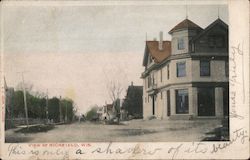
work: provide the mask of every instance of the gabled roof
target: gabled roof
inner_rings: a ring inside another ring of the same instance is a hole
[[[137,86],[131,85],[128,87],[127,94],[130,94],[128,93],[133,92],[142,93],[143,91],[143,86]]]
[[[170,34],[174,32],[175,31],[186,29],[197,29],[202,30],[202,28],[190,20],[188,19],[186,19],[184,20],[171,29],[168,33]]]
[[[159,50],[159,42],[157,41],[146,41],[146,46],[144,56],[143,65],[146,66],[148,57],[149,55],[149,53],[152,58],[153,58],[155,63],[159,63],[163,61],[165,59],[171,55],[171,41],[163,41],[163,50]]]
[[[108,104],[105,106],[107,109],[108,110],[112,110],[113,106],[113,104]]]
[[[213,22],[209,25],[199,34],[191,39],[191,41],[195,41],[196,40],[202,36],[215,26],[217,25],[221,25],[222,26],[226,29],[228,30],[228,25],[219,18]]]

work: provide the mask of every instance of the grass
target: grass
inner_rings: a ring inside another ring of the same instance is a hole
[[[46,132],[50,130],[55,128],[54,125],[34,125],[36,126],[31,126],[27,128],[27,127],[14,131],[17,133],[35,133],[42,132]]]

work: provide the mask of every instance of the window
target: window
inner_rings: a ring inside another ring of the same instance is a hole
[[[225,74],[227,78],[229,75],[229,63],[227,59],[225,62]]]
[[[176,114],[185,114],[189,113],[188,97],[188,90],[186,89],[182,89],[180,90],[176,90]]]
[[[167,79],[169,79],[169,64],[167,64]]]
[[[183,50],[184,48],[184,39],[183,38],[179,38],[178,41],[178,50]]]
[[[185,77],[186,75],[186,63],[184,62],[180,62],[178,63],[177,64],[177,77]]]
[[[200,63],[200,76],[210,76],[210,61],[205,60],[201,60]]]

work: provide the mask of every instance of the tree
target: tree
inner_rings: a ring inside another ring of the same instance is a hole
[[[45,98],[41,98],[33,95],[31,93],[27,92],[26,94],[27,96],[27,100],[28,112],[29,118],[41,118],[41,119],[46,117],[46,100]]]
[[[60,102],[58,98],[57,97],[53,97],[53,98],[48,100],[48,110],[49,114],[48,117],[49,119],[53,119],[55,123],[56,122],[59,122],[60,120],[59,104]]]
[[[73,100],[66,98],[68,99],[62,99],[60,103],[61,103],[62,112],[62,116],[65,121],[65,122],[72,121],[75,114],[74,111]]]
[[[86,119],[90,121],[95,120],[98,118],[97,109],[98,111],[98,106],[94,105],[96,106],[92,106],[90,110],[86,113]]]
[[[23,92],[21,91],[15,91],[14,96],[14,107],[13,111],[14,113],[14,117],[23,117],[25,113],[24,112],[24,105],[23,96]]]
[[[121,94],[123,90],[123,89],[120,82],[119,81],[115,82],[114,81],[110,81],[107,85],[108,93],[112,102],[113,103],[116,114],[116,116],[118,120],[118,124],[119,124],[120,118],[120,99],[119,99]]]
[[[28,114],[29,118],[42,119],[47,119],[47,116],[46,111],[47,113],[46,95],[37,91],[35,92],[32,91],[32,85],[30,84],[25,84],[26,92],[26,97]],[[60,120],[60,112],[59,108],[61,104],[62,114],[64,118],[67,117],[67,121],[72,121],[75,116],[76,112],[76,109],[74,108],[74,104],[73,100],[69,99],[68,98],[64,99],[60,102],[59,98],[55,97],[48,99],[48,118],[54,120],[54,122],[59,122]],[[11,118],[19,117],[20,118],[25,118],[24,95],[22,87],[22,83],[18,83],[17,87],[19,90],[14,91],[14,89],[13,88],[13,93],[9,96],[8,101],[11,97],[11,102],[12,102],[11,106],[7,107],[6,108],[6,112],[10,113],[11,111]]]
[[[120,82],[110,81],[111,82],[107,83],[107,88],[109,96],[112,102],[113,102],[119,98],[123,90],[123,89]]]

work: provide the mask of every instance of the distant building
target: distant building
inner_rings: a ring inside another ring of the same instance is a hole
[[[129,87],[128,87],[126,96],[125,97],[122,107],[123,110],[126,111],[127,115],[127,116],[131,116],[135,118],[142,118],[143,116],[142,95],[143,97],[143,86],[137,86],[133,85],[133,81]]]
[[[104,105],[105,106],[99,108],[97,111],[98,115],[99,115],[99,119],[104,121],[108,121],[114,119],[116,117],[115,110],[113,104],[108,104]]]
[[[104,121],[111,121],[109,122],[116,120],[121,117],[121,106],[120,108],[121,104],[121,100],[118,98],[111,104],[107,104],[102,107],[100,107],[97,109],[97,113],[99,118],[99,120]]]
[[[146,118],[153,115],[159,118],[169,118],[176,119],[180,118],[205,117],[217,117],[228,116],[229,100],[228,56],[228,25],[219,18],[204,29],[188,19],[185,19],[168,32],[172,37],[172,41],[163,41],[163,33],[161,32],[159,41],[146,41],[143,63],[145,70],[142,74],[143,84],[143,117]]]
[[[122,105],[120,112],[120,117],[121,121],[128,120],[128,113]]]

